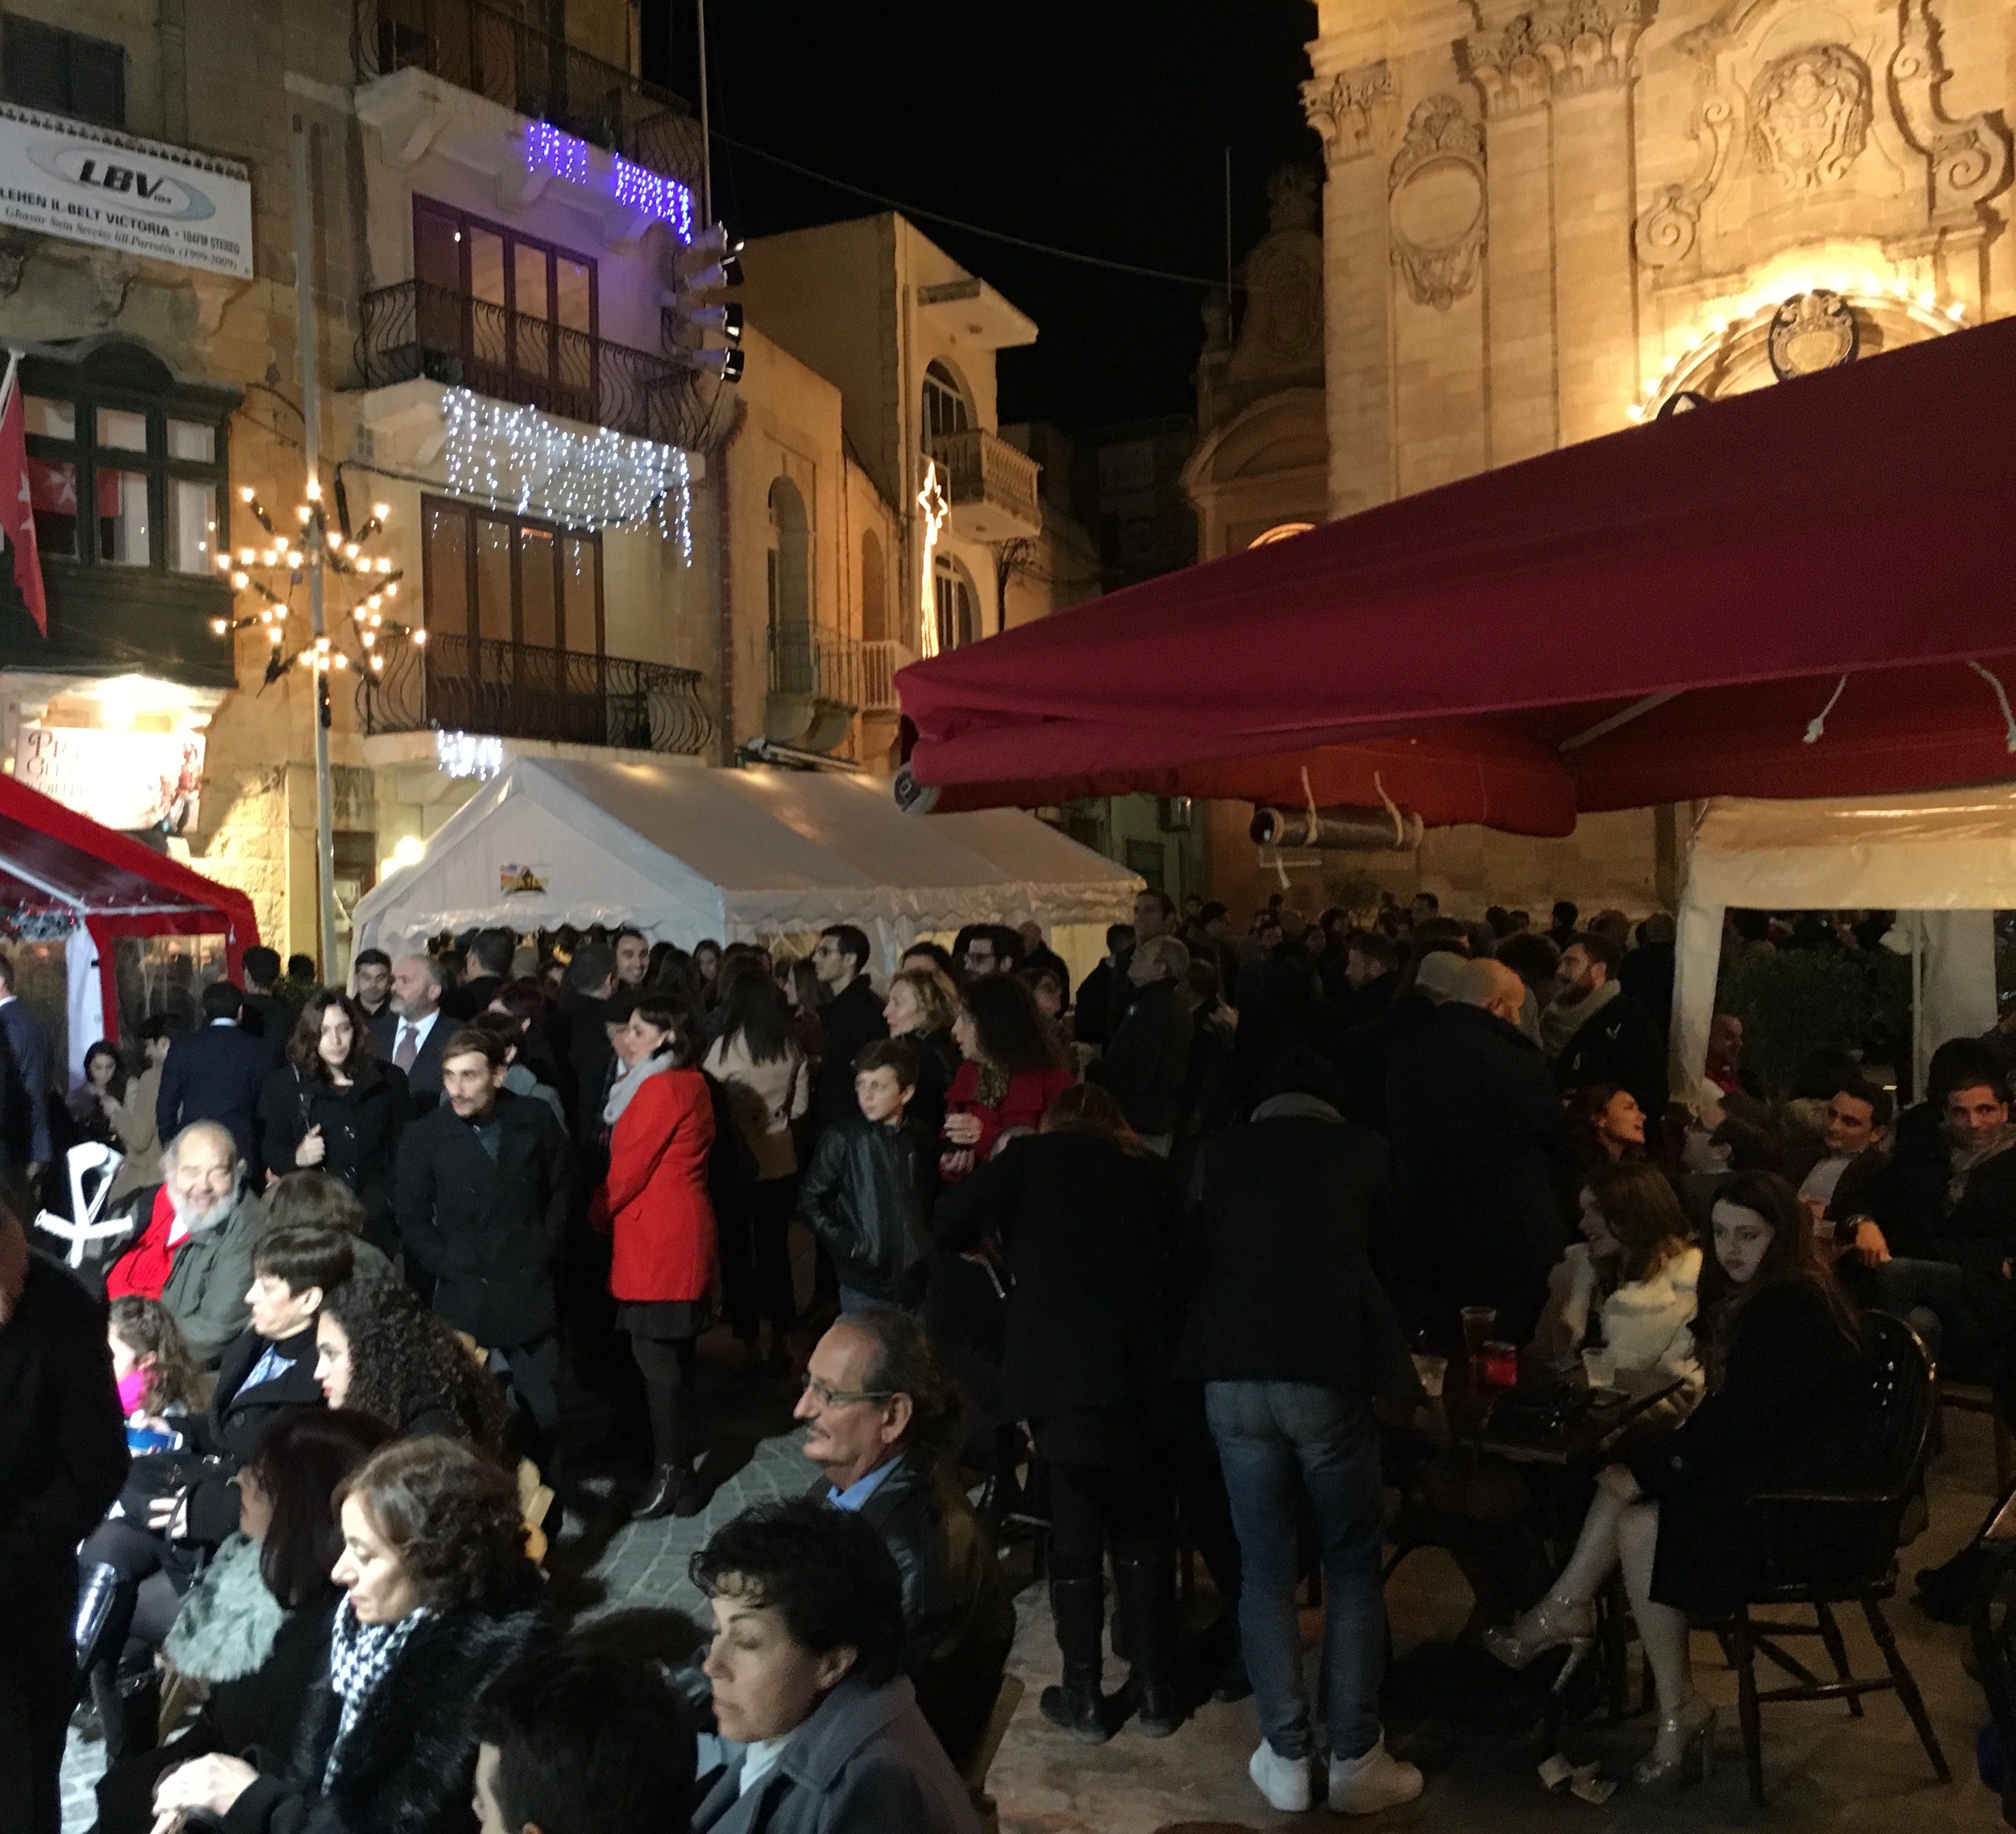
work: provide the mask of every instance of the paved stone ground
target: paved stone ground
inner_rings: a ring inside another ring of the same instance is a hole
[[[1733,1710],[1726,1714],[1716,1771],[1702,1786],[1670,1797],[1623,1789],[1600,1810],[1543,1793],[1533,1778],[1538,1749],[1438,1721],[1431,1711],[1394,1728],[1394,1742],[1429,1772],[1421,1800],[1381,1818],[1398,1834],[1525,1834],[1585,1827],[1592,1834],[1719,1834],[1722,1829],[1838,1830],[1840,1834],[1971,1834],[2001,1828],[1996,1800],[1975,1779],[1972,1739],[1983,1717],[1978,1689],[1960,1668],[1964,1633],[1931,1623],[1902,1601],[1888,1611],[1900,1645],[1921,1685],[1957,1782],[1935,1785],[1902,1710],[1888,1695],[1873,1696],[1860,1722],[1835,1707],[1791,1706],[1766,1710],[1768,1809],[1760,1815],[1748,1803]],[[1103,1748],[1080,1746],[1041,1720],[1036,1695],[1058,1673],[1058,1659],[1042,1587],[1028,1587],[1017,1598],[1021,1630],[1011,1666],[1028,1685],[990,1780],[1004,1834],[1229,1834],[1289,1825],[1262,1803],[1244,1774],[1256,1735],[1251,1702],[1207,1706],[1174,1739],[1150,1742],[1129,1728]],[[720,1523],[751,1502],[797,1493],[811,1475],[787,1428],[788,1393],[782,1385],[742,1385],[715,1371],[705,1389],[715,1414],[745,1436],[731,1442],[707,1508],[693,1519],[634,1525],[621,1519],[607,1478],[591,1476],[578,1494],[555,1551],[556,1584],[591,1620],[621,1610],[700,1612],[684,1573],[689,1555]],[[1992,1454],[1984,1419],[1949,1413],[1949,1447],[1933,1470],[1931,1526],[1903,1556],[1906,1572],[1943,1558],[1973,1532],[1992,1491]],[[1468,1594],[1453,1565],[1427,1551],[1405,1562],[1388,1589],[1396,1650],[1402,1655],[1456,1633],[1468,1609]],[[1583,1728],[1568,1740],[1575,1761],[1601,1759],[1610,1774],[1622,1775],[1650,1738],[1643,1719],[1617,1728]],[[74,1737],[66,1767],[66,1834],[84,1834],[92,1824],[99,1749]],[[1726,1706],[1735,1690],[1712,1639],[1700,1638],[1694,1653],[1705,1690]],[[1852,1660],[1865,1674],[1875,1654],[1867,1632],[1842,1615]],[[1118,1686],[1121,1669],[1109,1663],[1108,1685]]]

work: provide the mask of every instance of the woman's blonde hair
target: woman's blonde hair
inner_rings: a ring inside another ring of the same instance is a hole
[[[891,978],[891,991],[899,985],[907,987],[913,996],[925,1031],[949,1032],[959,1007],[959,991],[949,976],[938,968],[917,967],[902,970]]]

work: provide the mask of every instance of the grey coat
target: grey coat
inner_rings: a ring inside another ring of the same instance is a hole
[[[791,1739],[773,1767],[744,1794],[740,1793],[741,1754],[707,1793],[692,1819],[694,1834],[978,1834],[981,1825],[968,1792],[918,1710],[909,1680],[900,1676],[882,1687],[872,1687],[850,1677],[835,1688]]]
[[[244,1296],[251,1282],[253,1248],[266,1226],[263,1198],[249,1191],[241,1193],[235,1212],[221,1225],[194,1234],[176,1252],[160,1299],[181,1328],[198,1364],[207,1371],[216,1370],[224,1350],[250,1324],[250,1313]],[[139,1212],[144,1219],[151,1211],[151,1196]]]

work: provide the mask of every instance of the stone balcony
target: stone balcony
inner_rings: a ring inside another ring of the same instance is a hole
[[[1039,535],[1042,526],[1039,488],[1040,464],[993,433],[976,427],[938,436],[929,443],[928,455],[938,462],[941,481],[949,504],[949,528],[955,539],[980,543],[993,543]]]

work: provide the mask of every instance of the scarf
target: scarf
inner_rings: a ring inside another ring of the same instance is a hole
[[[605,1125],[612,1129],[617,1125],[646,1078],[671,1068],[670,1047],[665,1047],[647,1058],[624,1066],[613,1083],[605,1102],[602,1118]]]
[[[342,1703],[339,1728],[326,1765],[322,1786],[325,1796],[331,1791],[340,1773],[344,1747],[367,1699],[393,1668],[407,1640],[428,1612],[423,1607],[391,1625],[361,1625],[356,1620],[351,1602],[347,1597],[338,1609],[332,1630],[329,1653],[329,1685]]]
[[[1950,1176],[1947,1190],[1947,1209],[1949,1213],[1960,1204],[1964,1196],[1967,1184],[1975,1169],[2016,1145],[2016,1125],[2005,1123],[1988,1144],[1978,1148],[1953,1146],[1950,1158]]]
[[[1620,983],[1607,979],[1578,1003],[1567,1003],[1564,995],[1557,995],[1539,1014],[1542,1046],[1550,1060],[1557,1059],[1582,1025],[1597,1014],[1622,992]]]

